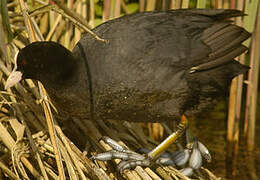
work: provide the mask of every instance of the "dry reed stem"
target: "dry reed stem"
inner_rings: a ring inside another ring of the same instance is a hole
[[[114,14],[114,18],[118,18],[120,16],[121,8],[121,0],[115,0]]]
[[[53,179],[57,180],[55,179],[59,179],[58,175],[56,175],[54,171],[49,167],[48,167],[46,163],[45,166],[46,171],[50,177],[51,176]]]
[[[89,26],[92,28],[94,28],[94,24],[95,14],[95,6],[94,8],[95,4],[94,0],[90,0],[90,6],[89,21]]]
[[[145,168],[145,170],[147,173],[147,175],[148,173],[150,177],[154,180],[161,180],[161,178],[154,172],[149,168]]]
[[[231,96],[229,98],[229,107],[227,128],[227,139],[230,143],[234,141],[234,135],[236,130],[235,127],[235,118],[236,96],[235,96],[237,93],[237,78],[234,78],[232,81],[230,89],[230,94]]]
[[[46,118],[47,123],[49,131],[52,144],[54,149],[54,153],[58,169],[59,173],[59,177],[61,180],[65,180],[65,174],[64,169],[62,164],[61,155],[59,149],[57,145],[57,137],[56,132],[54,128],[54,122],[50,107],[50,106],[47,99],[47,95],[45,90],[43,86],[42,86],[40,82],[38,85],[39,85],[40,92],[42,99],[43,99],[42,104]]]
[[[210,172],[207,168],[201,167],[201,169],[205,171],[209,176],[211,180],[220,180],[221,179],[219,176],[219,178],[215,176],[212,172]]]
[[[31,133],[28,127],[26,122],[25,121],[23,116],[22,115],[20,108],[16,106],[16,108],[15,106],[19,119],[22,121],[23,125],[20,124],[17,119],[10,119],[9,121],[11,125],[15,131],[17,135],[17,139],[16,141],[18,142],[23,138],[24,134],[24,129],[26,133],[33,151],[33,154],[36,155],[36,158],[42,174],[45,179],[48,180],[48,177],[45,171],[42,161],[40,157],[40,155],[35,145],[35,142],[33,141]],[[11,97],[11,100],[15,102],[16,102],[15,98],[13,97]]]
[[[73,44],[74,44],[80,40],[81,36],[81,32],[78,28],[74,27],[75,34],[73,40],[74,41]],[[83,15],[83,8],[82,10],[83,6],[83,3],[78,3],[78,4],[76,8],[76,12],[81,15],[81,16],[85,18]],[[93,23],[94,25],[94,20]]]
[[[157,167],[155,171],[165,180],[171,180],[172,179],[170,175],[168,174],[167,173],[162,167]]]
[[[57,139],[58,143],[57,141],[58,144],[57,144],[61,153],[63,159],[66,165],[67,171],[68,171],[69,179],[73,180],[77,180],[78,178],[78,177],[75,170],[74,169],[73,164],[69,155],[67,152],[67,151],[62,142],[60,139]]]
[[[138,176],[142,177],[143,180],[152,180],[152,179],[146,171],[142,168],[138,166],[138,167],[135,168],[135,171],[140,175]]]
[[[255,127],[256,117],[257,103],[258,85],[259,67],[259,63],[260,55],[259,51],[260,43],[259,38],[260,40],[260,25],[259,21],[256,21],[256,27],[254,32],[252,36],[252,45],[250,55],[250,62],[252,63],[251,70],[249,70],[250,76],[250,86],[247,88],[251,89],[250,100],[250,104],[248,114],[247,113],[249,122],[248,123],[247,140],[248,150],[251,151],[254,149],[255,141]],[[260,1],[258,4],[258,10],[257,17],[256,19],[260,20]]]
[[[59,15],[52,26],[45,40],[47,41],[51,41],[50,40],[56,29],[62,18],[62,15]]]
[[[0,121],[0,138],[2,141],[7,147],[10,151],[12,153],[13,153],[13,149],[15,149],[15,145],[16,145],[15,141],[4,126]],[[22,155],[21,158],[21,160],[23,163],[32,174],[35,178],[40,177],[40,175],[37,171],[31,164],[27,159],[27,158]],[[16,175],[18,175],[17,173]]]
[[[43,164],[42,160],[40,156],[40,154],[38,150],[32,137],[32,135],[28,126],[25,120],[24,119],[22,120],[24,127],[25,125],[25,131],[29,140],[31,146],[33,151],[32,151],[33,153],[36,157],[36,159],[40,168],[41,172],[42,175],[45,180],[48,180],[48,178],[47,174],[45,170],[45,168]]]
[[[151,11],[155,9],[156,1],[157,0],[148,0],[150,1],[146,1],[146,11]]]
[[[182,0],[182,4],[181,8],[188,8],[189,6],[189,0]]]
[[[28,12],[27,8],[23,0],[19,0],[20,7],[23,15],[26,28],[29,36],[30,42],[33,42],[37,40],[37,36],[36,38],[35,33],[31,33],[34,32],[31,20],[29,15]]]
[[[64,135],[62,131],[59,126],[55,126],[56,132],[57,130],[58,135],[61,139],[61,140],[64,144],[68,152],[68,153],[70,156],[74,165],[76,168],[81,178],[81,179],[86,180],[87,180],[87,179],[79,165],[80,162],[79,161],[76,157],[75,155],[76,155],[72,150],[67,139]]]
[[[176,169],[170,166],[169,165],[169,169],[173,171],[177,176],[184,180],[191,180],[191,179],[183,175],[181,174],[183,173],[181,173]]]
[[[110,15],[111,9],[110,11],[111,7],[111,0],[107,0],[105,1],[104,2],[104,6],[102,18],[103,22],[105,22],[109,20],[110,19]]]
[[[145,7],[145,0],[139,0],[139,12],[143,12]]]
[[[11,178],[15,180],[19,180],[19,177],[14,174],[4,163],[0,161],[0,167],[3,171],[5,173],[9,175],[10,177]]]
[[[104,172],[100,171],[100,169],[96,167],[96,165],[91,162],[87,157],[85,157],[81,151],[66,137],[59,133],[58,132],[59,136],[63,136],[64,139],[65,137],[67,141],[70,146],[71,150],[76,154],[76,158],[82,163],[78,164],[81,166],[83,164],[84,166],[80,168],[85,172],[88,173],[92,178],[96,179],[97,176],[99,180],[100,179],[110,179]],[[68,150],[69,152],[69,154],[71,154],[70,150]],[[59,130],[56,131],[59,132]],[[58,127],[57,125],[56,127]]]
[[[84,20],[85,19],[81,17],[77,14],[69,9],[65,6],[58,0],[53,0],[53,2],[55,2],[58,7],[64,11],[62,13],[59,9],[59,13],[63,14],[63,16],[66,16],[69,20],[70,18],[70,21],[82,28],[91,35],[97,40],[103,42],[107,42],[107,40],[101,38],[90,30],[88,27],[88,23]]]
[[[162,168],[175,180],[179,180],[179,176],[178,178],[179,174],[181,174],[183,176],[178,170],[174,171],[172,170],[173,168],[173,166],[170,170],[170,168],[166,166]]]
[[[243,75],[239,75],[239,76],[234,78],[231,85],[230,90],[228,112],[227,133],[227,141],[228,139],[227,152],[228,158],[232,159],[232,170],[234,174],[237,164],[238,151],[239,141],[239,133],[240,115],[241,111],[242,95],[243,79]],[[243,11],[244,7],[244,1],[242,0],[240,1],[239,1],[237,5],[237,9]],[[242,26],[243,24],[242,17],[238,17],[235,19],[238,26]],[[245,54],[242,54],[239,58],[239,62],[244,63]],[[230,8],[235,8],[235,4],[233,0],[230,4]]]

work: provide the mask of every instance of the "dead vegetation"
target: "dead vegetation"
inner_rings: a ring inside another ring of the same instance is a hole
[[[3,13],[0,20],[4,27],[0,29],[0,47],[1,51],[0,70],[1,83],[0,124],[0,179],[8,177],[10,179],[84,179],[142,179],[190,179],[180,174],[178,170],[172,167],[155,166],[151,168],[146,168],[138,167],[134,170],[126,170],[122,176],[117,172],[116,167],[120,160],[109,162],[91,161],[87,158],[93,154],[111,149],[104,141],[99,139],[103,135],[107,135],[134,150],[141,147],[154,148],[158,142],[147,136],[147,131],[153,131],[155,136],[159,134],[167,134],[167,130],[163,133],[163,128],[158,124],[145,127],[141,124],[111,121],[106,122],[76,121],[75,124],[82,132],[86,142],[86,146],[83,152],[66,137],[54,117],[56,113],[44,89],[41,84],[28,80],[6,91],[3,90],[8,76],[14,67],[15,54],[23,47],[30,42],[46,40],[58,41],[70,49],[72,49],[75,43],[79,40],[83,33],[92,33],[93,38],[102,41],[106,41],[91,32],[89,29],[94,26],[93,9],[93,1],[86,3],[82,1],[68,1],[67,7],[58,0],[54,0],[49,4],[41,0],[29,1],[26,3],[22,0],[17,1],[10,1],[6,4],[2,3]],[[218,179],[210,171],[205,168],[200,169],[206,179]],[[121,7],[127,12],[124,2]],[[152,129],[160,129],[158,133]],[[86,14],[86,10],[91,11]],[[89,13],[89,17],[85,16]]]

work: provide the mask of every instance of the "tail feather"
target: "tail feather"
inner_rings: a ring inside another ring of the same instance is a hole
[[[231,24],[224,23],[224,26],[223,23],[217,23],[209,28],[205,31],[203,32],[202,39],[204,42],[210,44],[210,43],[214,43],[219,40],[217,39],[226,35],[233,34],[239,32],[241,32],[241,30],[238,26],[234,25],[229,25]]]
[[[222,20],[223,21],[220,20],[213,24],[208,28],[203,31],[201,38],[202,41],[211,49],[211,53],[209,53],[208,57],[204,59],[198,64],[191,68],[190,71],[192,73],[196,71],[204,70],[209,69],[220,66],[229,62],[247,50],[247,47],[243,46],[242,43],[251,36],[251,34],[241,27],[238,26]],[[227,17],[228,15],[230,13],[232,14],[232,10],[231,12],[223,12],[225,13],[223,14],[227,13]],[[234,12],[233,15],[238,13]]]
[[[204,31],[202,36],[201,39],[205,41],[207,39],[208,39],[213,36],[217,32],[226,27],[230,25],[225,22],[221,22],[216,24],[215,23],[214,27],[215,28],[211,27],[205,30]]]
[[[242,33],[240,33],[240,35],[232,41],[231,41],[225,45],[224,45],[214,52],[216,56],[217,56],[222,53],[226,51],[224,50],[231,49],[235,49],[233,48],[241,46],[241,43],[247,39],[249,39],[247,38],[251,35],[246,31],[242,31]]]
[[[201,64],[197,66],[191,68],[190,72],[192,73],[196,71],[201,71],[210,69],[226,64],[231,58],[231,62],[233,58],[238,56],[244,52],[248,49],[246,46],[240,45],[242,46],[238,46],[240,47],[234,49],[227,53],[224,53],[224,55],[218,58],[212,57],[213,60],[206,63]]]
[[[211,37],[216,37],[214,39],[210,38],[203,41],[212,49],[212,51],[219,49],[222,45],[226,45],[228,43],[232,42],[242,34],[243,30],[243,29],[237,26],[229,26],[220,31],[215,33],[217,35],[215,36],[214,35]]]
[[[240,44],[241,45],[237,45],[237,46],[222,50],[220,51],[222,52],[218,52],[213,54],[213,53],[209,55],[209,61],[219,61],[220,63],[224,63],[231,60],[236,57],[247,51],[249,49],[245,46]]]

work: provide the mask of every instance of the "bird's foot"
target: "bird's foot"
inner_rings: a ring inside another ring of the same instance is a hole
[[[200,141],[194,140],[190,147],[189,146],[190,153],[189,160],[186,166],[181,166],[184,167],[180,171],[183,175],[188,176],[194,175],[193,174],[194,170],[197,171],[201,168],[203,160],[203,156],[205,160],[206,159],[207,162],[211,162],[211,156],[208,150],[205,145],[203,145]]]
[[[116,159],[122,159],[118,166],[118,170],[122,173],[126,169],[132,169],[138,166],[147,167],[153,165],[151,164],[170,165],[176,167],[186,167],[180,170],[185,175],[189,176],[193,174],[193,170],[196,170],[200,168],[202,164],[202,157],[204,157],[207,161],[211,161],[211,157],[209,152],[205,146],[199,141],[194,141],[193,145],[192,145],[191,149],[185,149],[181,150],[171,153],[163,153],[159,158],[155,159],[150,158],[147,154],[149,154],[149,150],[145,149],[140,149],[140,154],[133,151],[127,149],[112,139],[108,137],[103,137],[103,139],[107,144],[111,146],[112,150],[92,156],[91,159],[99,160],[104,161]]]
[[[126,169],[131,169],[137,167],[135,166],[139,166],[146,167],[151,166],[152,162],[151,159],[144,155],[142,155],[133,151],[129,150],[125,147],[119,144],[114,140],[108,137],[104,136],[102,139],[112,148],[112,150],[92,156],[91,159],[104,161],[116,159],[119,159],[123,160],[118,164],[118,169],[120,172],[121,173]]]

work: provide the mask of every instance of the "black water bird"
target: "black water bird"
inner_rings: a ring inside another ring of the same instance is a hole
[[[55,42],[35,42],[20,50],[17,60],[17,71],[22,72],[22,79],[29,78],[41,81],[46,88],[54,104],[62,115],[74,118],[85,119],[92,113],[94,119],[112,119],[117,120],[154,122],[173,121],[179,121],[183,115],[189,117],[213,106],[219,98],[227,95],[232,78],[247,71],[248,67],[239,63],[234,59],[248,49],[242,43],[251,36],[245,29],[231,23],[230,18],[244,15],[241,11],[231,10],[188,9],[186,10],[174,10],[163,12],[148,12],[129,15],[104,23],[93,29],[94,33],[108,41],[108,43],[97,41],[91,35],[87,34],[78,42],[72,52]],[[155,150],[147,156],[151,159],[155,159],[161,152]],[[182,121],[183,129],[177,130],[179,137],[185,128],[186,122]]]

